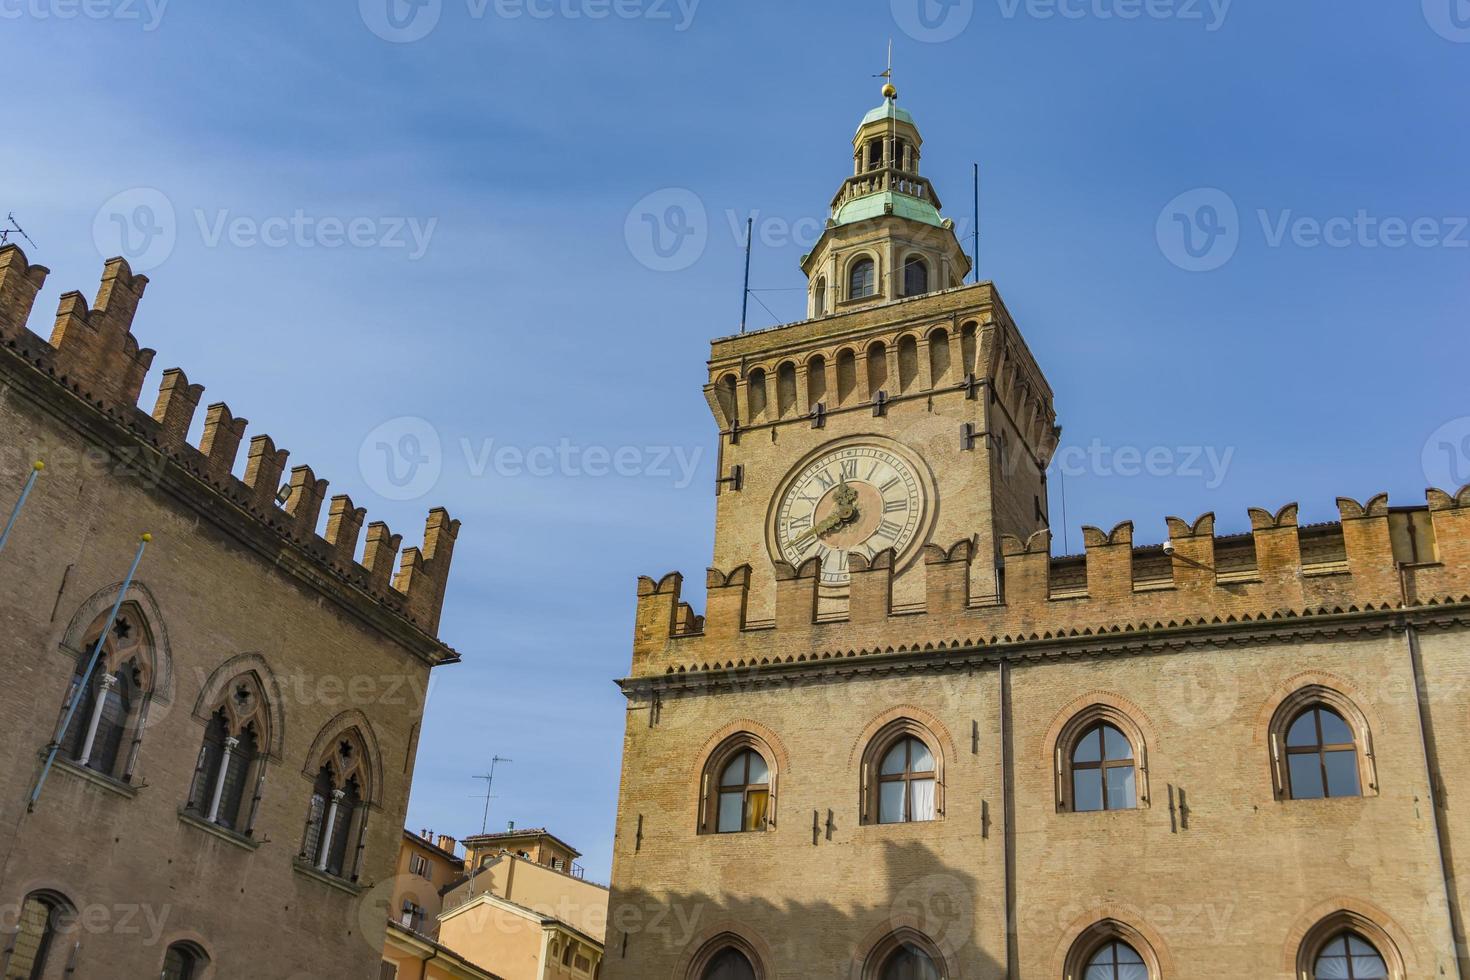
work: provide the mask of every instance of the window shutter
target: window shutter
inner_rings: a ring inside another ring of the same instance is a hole
[[[701,831],[708,830],[708,819],[709,785],[710,776],[707,771],[702,778],[699,802],[699,811],[698,824]]]
[[[1279,747],[1278,737],[1277,733],[1273,731],[1270,736],[1270,741],[1273,771],[1275,778],[1275,791],[1278,798],[1284,797],[1286,786],[1284,774],[1282,770]]]
[[[869,821],[869,808],[868,804],[869,796],[869,764],[864,762],[861,771],[860,804],[860,820],[865,823]]]
[[[1065,810],[1070,808],[1070,798],[1066,788],[1062,746],[1058,743],[1055,753],[1055,775],[1058,809]]]

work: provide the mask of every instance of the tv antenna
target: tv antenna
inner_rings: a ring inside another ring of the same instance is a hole
[[[489,773],[485,775],[478,775],[471,778],[487,781],[481,835],[485,834],[488,829],[488,812],[492,797],[491,793],[495,771],[498,764],[503,763],[510,763],[514,760],[497,756],[493,757]]]
[[[16,220],[14,215],[11,211],[7,216],[7,227],[0,227],[0,246],[9,244],[10,235],[17,234],[34,248],[40,248],[21,227]]]

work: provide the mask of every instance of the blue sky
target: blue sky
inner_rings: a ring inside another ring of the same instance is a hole
[[[463,835],[480,829],[479,774],[501,754],[490,823],[547,826],[584,850],[591,877],[608,873],[624,712],[613,680],[628,670],[636,575],[683,569],[697,594],[712,549],[714,427],[700,392],[709,340],[738,328],[743,221],[757,217],[752,325],[799,319],[805,309],[798,261],[848,165],[853,128],[877,99],[886,42],[893,37],[898,87],[926,137],[925,169],[956,218],[968,216],[971,161],[984,168],[981,273],[996,282],[1055,389],[1068,463],[1065,535],[1053,478],[1058,546],[1080,550],[1080,525],[1136,520],[1141,542],[1162,541],[1165,515],[1217,511],[1222,534],[1247,528],[1246,508],[1301,501],[1303,522],[1333,519],[1337,495],[1420,503],[1427,482],[1470,481],[1470,410],[1464,386],[1470,300],[1470,137],[1462,119],[1470,82],[1470,5],[1463,0],[1254,2],[1215,0],[683,0],[392,0],[311,4],[162,4],[157,0],[0,0],[0,35],[12,95],[0,152],[0,214],[11,209],[38,244],[27,253],[54,270],[31,327],[45,333],[59,292],[94,289],[102,257],[129,248],[153,280],[134,332],[159,353],[144,399],[150,408],[159,371],[176,364],[237,412],[414,543],[427,507],[441,503],[464,521],[442,634],[466,659],[435,678],[408,824]],[[388,478],[379,445],[427,460],[405,487]],[[644,215],[688,231],[669,258],[654,250]]]

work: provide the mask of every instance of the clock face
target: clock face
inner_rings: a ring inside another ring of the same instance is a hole
[[[890,548],[901,554],[914,542],[924,518],[925,490],[914,465],[895,451],[873,444],[849,444],[823,453],[794,474],[777,504],[774,535],[781,559],[797,567],[814,556],[822,558],[821,584],[833,587],[847,584],[849,551],[869,558]]]

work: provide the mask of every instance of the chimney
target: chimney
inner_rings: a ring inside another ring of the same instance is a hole
[[[507,832],[514,832],[515,828],[515,824],[514,821],[508,821],[507,826]]]
[[[453,855],[456,851],[458,842],[454,837],[446,834],[441,834],[438,838],[437,846],[442,850]]]

